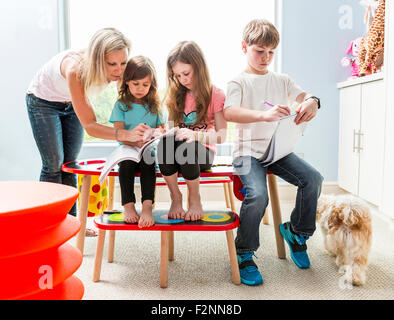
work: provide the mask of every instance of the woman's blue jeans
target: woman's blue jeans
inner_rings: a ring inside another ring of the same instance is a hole
[[[39,150],[42,161],[42,167],[39,181],[53,182],[67,185],[77,187],[77,180],[75,174],[68,173],[60,171],[62,164],[71,161],[76,160],[81,149],[84,136],[84,130],[71,104],[66,104],[58,102],[51,102],[38,98],[31,94],[26,94],[26,101],[28,113],[35,141]],[[75,203],[69,213],[76,216],[76,206]]]
[[[315,230],[317,201],[320,196],[323,178],[319,172],[293,153],[292,153],[265,168],[256,158],[248,156],[234,158],[233,164],[235,172],[240,178],[246,193],[240,211],[240,225],[238,228],[235,242],[238,254],[257,250],[260,245],[259,240],[259,228],[261,220],[264,215],[269,200],[267,186],[267,171],[271,172],[289,183],[298,187],[296,199],[295,207],[291,213],[290,222],[295,232],[305,235],[311,236]]]

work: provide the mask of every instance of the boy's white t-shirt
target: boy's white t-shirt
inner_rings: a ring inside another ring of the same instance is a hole
[[[231,106],[245,108],[253,110],[269,110],[270,107],[263,103],[266,101],[274,105],[290,105],[294,102],[298,95],[304,92],[288,75],[269,71],[267,74],[263,75],[252,74],[243,72],[227,84],[227,93],[225,101],[224,108]],[[234,139],[233,159],[240,156],[251,156],[258,159],[263,155],[267,148],[278,122],[256,122],[243,124],[241,123],[236,123],[236,135]]]

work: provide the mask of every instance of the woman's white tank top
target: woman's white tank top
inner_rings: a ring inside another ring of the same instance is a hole
[[[71,95],[66,78],[62,76],[60,69],[61,63],[66,56],[75,52],[70,50],[66,50],[61,52],[56,55],[50,60],[40,68],[33,78],[28,88],[27,92],[33,94],[37,97],[48,101],[61,102],[71,101]]]

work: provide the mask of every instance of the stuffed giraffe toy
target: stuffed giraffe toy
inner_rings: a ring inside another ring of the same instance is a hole
[[[383,50],[384,46],[384,38],[385,16],[385,0],[380,0],[376,10],[376,14],[369,29],[367,33],[363,38],[360,44],[358,57],[359,61],[359,76],[363,76],[372,73],[376,73],[376,63],[379,57]]]

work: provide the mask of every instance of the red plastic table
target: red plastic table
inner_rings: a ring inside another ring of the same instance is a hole
[[[78,191],[74,188],[56,183],[25,181],[0,181],[0,298],[1,299],[82,299],[84,287],[81,281],[73,275],[82,263],[82,255],[78,249],[66,243],[70,239],[80,230],[80,222],[74,217],[67,214],[78,197]]]
[[[91,176],[97,175],[101,175],[101,169],[105,163],[105,159],[88,159],[86,160],[78,160],[69,162],[62,165],[62,171],[71,173],[84,175],[80,197],[80,203],[79,218],[81,225],[81,229],[77,236],[77,247],[83,254],[87,218],[88,214],[89,196],[91,181]],[[228,187],[228,191],[225,196],[227,200],[227,194],[230,201],[230,209],[235,213],[235,206],[230,183],[232,181],[233,173],[233,167],[230,165],[214,165],[210,171],[200,172],[201,184],[208,183],[213,183],[203,179],[213,178],[215,183],[227,183]],[[119,175],[117,170],[114,170],[109,173],[109,199],[108,210],[113,209],[113,194],[115,177]],[[109,249],[108,247],[109,252],[113,252],[114,232],[110,232]],[[157,171],[156,177],[162,177],[161,173]],[[109,254],[109,260],[111,260],[111,255]],[[157,184],[162,185],[160,181]]]

